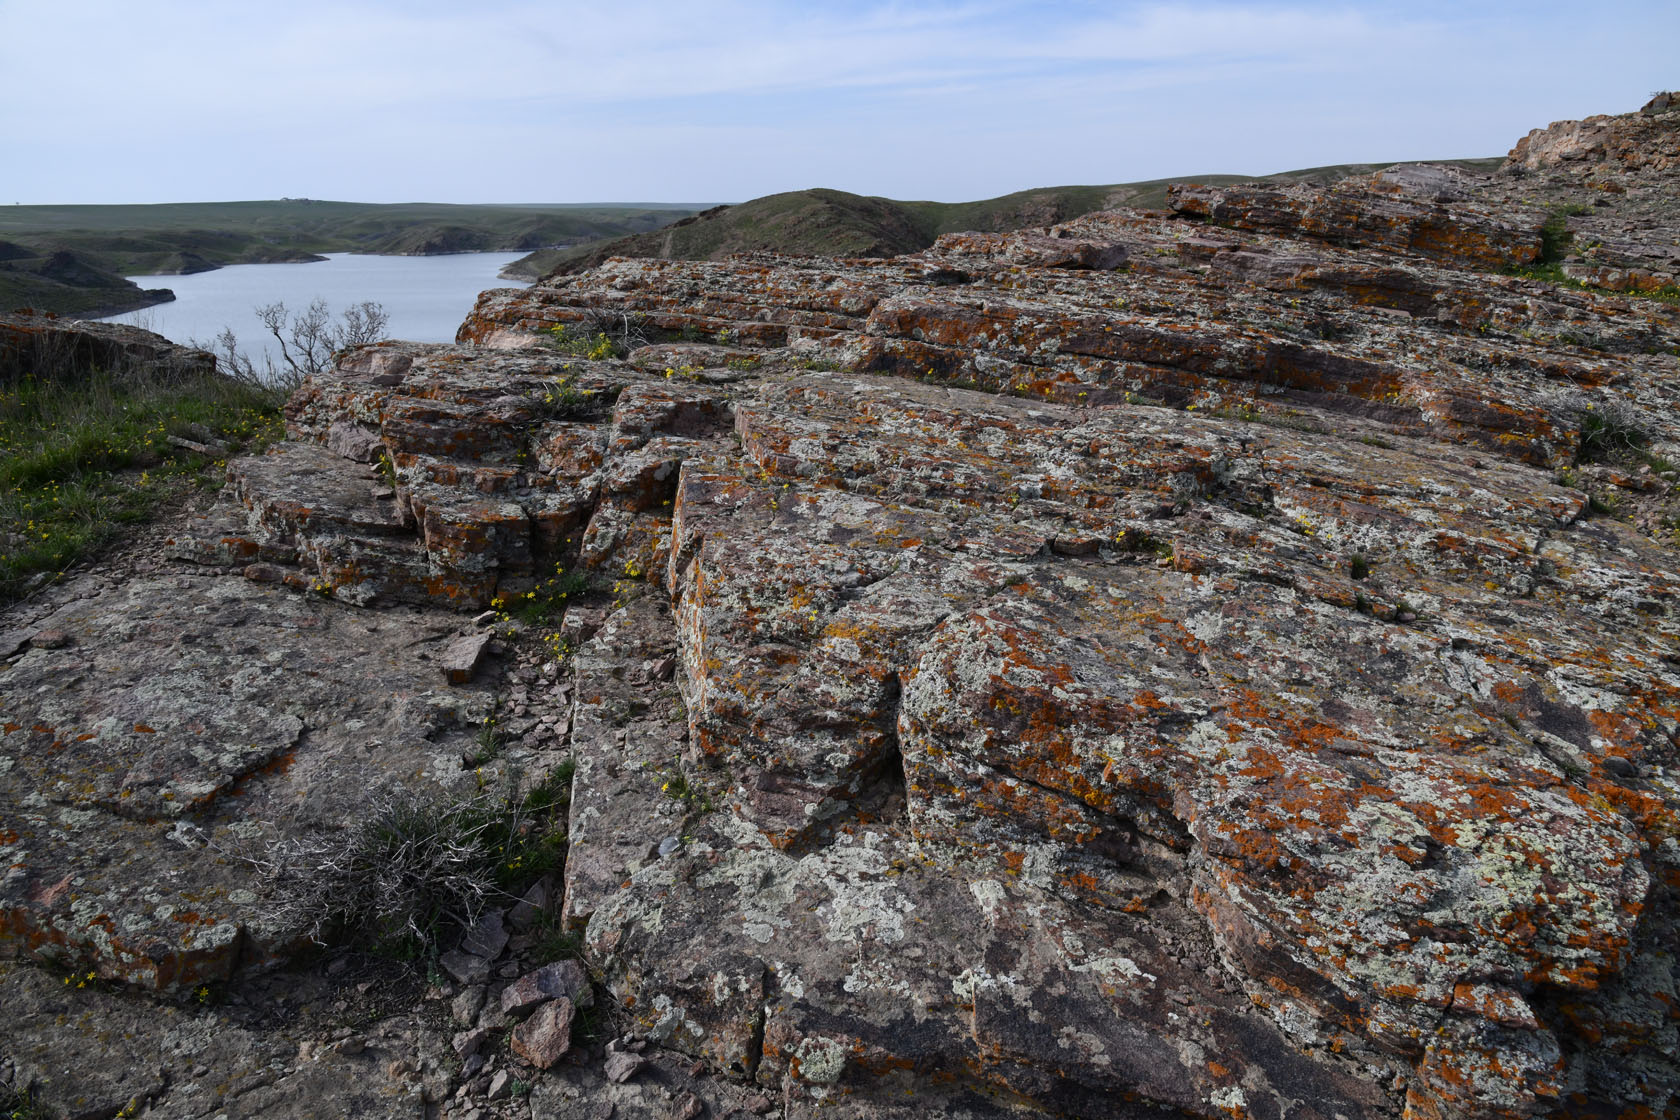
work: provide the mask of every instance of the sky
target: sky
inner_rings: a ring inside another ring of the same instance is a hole
[[[135,203],[304,197],[373,202],[728,202],[817,185],[901,199],[971,200],[1049,184],[1101,184],[1218,172],[1257,174],[1335,163],[1502,155],[1529,129],[1562,119],[1636,110],[1655,90],[1680,88],[1680,1],[1354,3],[844,2],[614,0],[611,4],[478,0],[269,0],[0,0],[0,203]]]

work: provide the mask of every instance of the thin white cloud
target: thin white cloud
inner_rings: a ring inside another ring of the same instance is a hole
[[[1660,85],[1667,45],[1680,40],[1680,8],[1631,0],[1581,26],[1572,12],[1544,4],[1383,6],[1323,3],[905,3],[844,6],[749,0],[704,4],[627,0],[611,5],[492,0],[471,10],[450,3],[299,0],[283,8],[231,2],[70,0],[51,5],[0,1],[0,143],[41,156],[0,172],[0,190],[39,200],[264,196],[293,193],[366,198],[735,198],[818,182],[898,196],[971,197],[1050,182],[1102,181],[1222,168],[1257,171],[1345,159],[1502,152],[1525,129],[1563,114],[1631,109],[1623,87]]]
[[[631,1],[609,7],[591,5],[557,16],[548,4],[431,11],[372,4],[293,4],[283,11],[224,4],[70,4],[37,11],[7,36],[6,61],[26,97],[34,86],[37,104],[99,104],[114,88],[215,116],[272,103],[370,106],[431,103],[504,94],[594,103],[903,85],[1013,74],[1066,63],[1184,63],[1193,71],[1227,58],[1309,57],[1369,48],[1405,29],[1352,13],[1160,6],[1068,21],[1000,18],[998,6],[878,11],[860,18],[825,7],[752,4],[707,7]],[[72,58],[82,80],[65,82],[65,60]]]

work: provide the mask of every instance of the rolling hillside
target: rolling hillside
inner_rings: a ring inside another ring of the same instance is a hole
[[[611,256],[719,259],[736,252],[761,250],[800,255],[883,257],[927,248],[940,234],[962,231],[998,232],[1052,224],[1091,212],[1119,207],[1150,209],[1164,207],[1168,184],[1186,180],[1217,185],[1254,180],[1254,176],[1210,174],[1100,186],[1066,186],[1034,189],[973,202],[900,201],[821,188],[782,193],[705,211],[658,230],[565,249],[543,249],[509,265],[502,274],[513,280],[585,271]],[[1264,179],[1322,184],[1351,175],[1371,173],[1391,164],[1347,164],[1278,173]],[[1497,166],[1499,158],[1442,161],[1485,171]]]

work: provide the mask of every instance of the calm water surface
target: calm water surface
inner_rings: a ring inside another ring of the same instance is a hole
[[[237,265],[188,276],[131,276],[143,288],[171,288],[178,299],[107,320],[137,325],[184,344],[195,340],[207,344],[225,327],[231,327],[245,351],[258,358],[268,350],[254,308],[282,300],[290,311],[300,311],[316,298],[325,299],[336,317],[344,308],[365,300],[378,301],[390,315],[389,337],[422,342],[450,342],[482,290],[498,287],[523,287],[523,283],[498,279],[498,269],[525,254],[502,252],[419,257],[333,254],[325,262]]]

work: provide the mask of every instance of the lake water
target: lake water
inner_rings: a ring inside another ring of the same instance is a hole
[[[317,298],[326,300],[335,318],[345,308],[365,300],[379,301],[390,315],[389,338],[425,342],[450,342],[481,291],[489,288],[527,286],[520,282],[498,279],[497,271],[524,253],[504,252],[417,256],[331,254],[323,262],[235,265],[188,276],[131,276],[141,288],[171,288],[177,300],[107,319],[139,326],[181,343],[196,341],[207,345],[224,327],[232,327],[243,350],[261,363],[273,340],[264,334],[253,308],[282,300],[289,311],[301,311]]]

